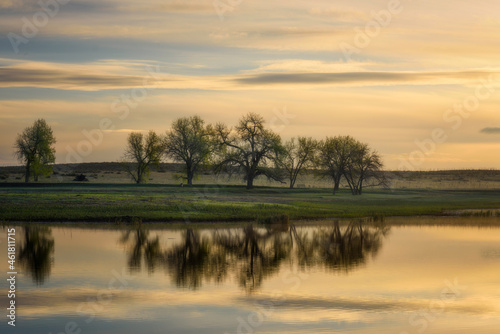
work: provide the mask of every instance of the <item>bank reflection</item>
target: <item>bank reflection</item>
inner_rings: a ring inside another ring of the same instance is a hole
[[[383,225],[367,225],[360,222],[354,222],[341,226],[337,221],[327,226],[310,228],[291,225],[250,225],[243,228],[217,229],[209,232],[190,229],[183,231],[179,241],[168,247],[162,247],[158,236],[151,237],[148,230],[141,227],[133,231],[124,231],[119,242],[126,244],[128,263],[130,271],[141,271],[143,262],[150,273],[161,267],[169,275],[176,286],[184,288],[197,289],[205,283],[222,283],[231,277],[235,278],[241,288],[249,292],[259,288],[266,279],[276,275],[283,264],[296,265],[305,270],[321,267],[330,272],[342,272],[347,273],[366,263],[367,259],[376,256],[381,248],[383,240],[390,232],[390,228]]]

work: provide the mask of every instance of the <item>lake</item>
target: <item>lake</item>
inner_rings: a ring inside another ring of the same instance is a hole
[[[384,223],[342,222],[326,222],[285,226],[246,225],[215,228],[157,228],[153,225],[99,228],[88,226],[4,226],[0,236],[1,256],[0,269],[6,277],[9,270],[6,250],[8,229],[15,227],[16,249],[16,328],[9,326],[5,314],[0,325],[2,333],[204,333],[387,333],[402,334],[423,333],[434,334],[497,333],[500,326],[500,231],[498,218],[391,218]],[[2,300],[6,300],[9,284],[4,278],[1,283]]]

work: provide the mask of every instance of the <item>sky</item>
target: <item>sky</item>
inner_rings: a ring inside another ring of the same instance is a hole
[[[117,161],[122,157],[128,132],[153,130],[163,134],[178,117],[199,115],[208,123],[223,122],[231,126],[250,111],[261,114],[269,127],[287,140],[296,136],[310,136],[320,140],[328,136],[349,135],[367,143],[382,155],[386,169],[420,170],[500,167],[500,65],[499,61],[500,3],[496,0],[355,0],[351,1],[175,0],[0,0],[0,165],[17,165],[13,147],[16,135],[39,118],[44,118],[55,132],[57,163]]]

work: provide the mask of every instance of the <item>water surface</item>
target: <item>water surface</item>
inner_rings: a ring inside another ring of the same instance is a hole
[[[449,226],[404,226],[403,218],[388,224],[367,225],[359,222],[286,227],[250,225],[232,228],[206,229],[156,229],[146,226],[123,229],[104,229],[73,227],[16,226],[17,248],[17,326],[13,330],[4,319],[0,325],[0,332],[31,333],[358,333],[441,333],[497,333],[500,326],[500,228],[471,226],[479,219],[442,220],[434,219],[433,224],[445,223]],[[1,252],[0,271],[8,272],[6,252]],[[7,226],[1,232],[0,245],[6,245]],[[1,291],[8,291],[6,281],[2,280]]]

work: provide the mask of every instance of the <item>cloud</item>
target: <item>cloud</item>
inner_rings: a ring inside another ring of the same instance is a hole
[[[351,62],[347,63],[341,62],[328,62],[317,60],[291,59],[282,59],[284,60],[263,61],[259,61],[259,68],[244,71],[244,73],[254,73],[277,72],[298,72],[317,73],[328,72],[332,73],[339,72],[353,72],[366,70],[366,68],[375,64],[376,63],[360,62]]]
[[[480,132],[486,134],[500,134],[500,127],[488,127],[481,129]]]
[[[0,66],[0,87],[26,87],[49,88],[68,90],[95,91],[105,89],[113,89],[143,87],[147,88],[152,87],[156,87],[160,81],[169,80],[166,74],[159,73],[157,67],[151,62],[117,61],[107,60],[97,62],[77,65],[73,64],[52,63],[44,62],[32,62],[28,61],[24,62],[15,61],[9,66]]]
[[[236,79],[238,83],[249,85],[290,84],[354,84],[373,85],[396,84],[414,84],[418,83],[423,84],[456,84],[467,81],[493,74],[487,71],[469,71],[447,72],[400,72],[378,71],[360,71],[358,72],[316,73],[268,73],[258,74]]]
[[[142,78],[134,76],[123,76],[107,74],[86,74],[77,72],[73,73],[63,70],[31,69],[29,70],[17,68],[0,68],[0,83],[7,83],[11,86],[15,86],[20,87],[24,86],[39,87],[50,87],[64,89],[73,89],[90,90],[102,88],[104,89],[133,87],[142,85]]]
[[[154,3],[146,2],[142,4],[137,7],[131,4],[129,9],[134,10],[138,8],[148,11],[157,11],[171,13],[184,13],[188,14],[205,13],[213,14],[215,10],[213,4],[209,2],[201,0],[194,0],[189,1],[183,0],[176,0],[172,1],[162,1],[159,3]]]
[[[365,63],[354,64],[348,63],[330,63],[318,61],[285,61],[262,65],[254,70],[241,71],[237,73],[208,75],[194,75],[161,73],[165,66],[161,69],[151,65],[155,63],[120,60],[103,60],[76,65],[59,63],[20,61],[13,61],[11,65],[0,66],[0,87],[26,87],[49,88],[68,90],[95,91],[109,89],[119,89],[140,87],[165,89],[230,90],[267,89],[291,89],[299,87],[340,86],[357,87],[399,85],[464,85],[475,83],[477,79],[498,73],[491,70],[478,70],[439,72],[397,71],[370,71]],[[148,73],[147,68],[153,68],[155,73]]]
[[[16,2],[17,1],[11,0],[0,0],[0,8],[11,8],[15,6]]]
[[[114,3],[110,1],[105,2],[96,0],[71,0],[71,1],[58,3],[59,7],[58,13],[62,10],[66,15],[69,13],[79,14],[84,13],[91,13],[116,12],[118,3]],[[17,15],[22,14],[27,14],[39,12],[43,12],[43,8],[40,4],[49,4],[49,1],[29,0],[0,0],[0,8],[5,8],[6,12],[1,14]]]

